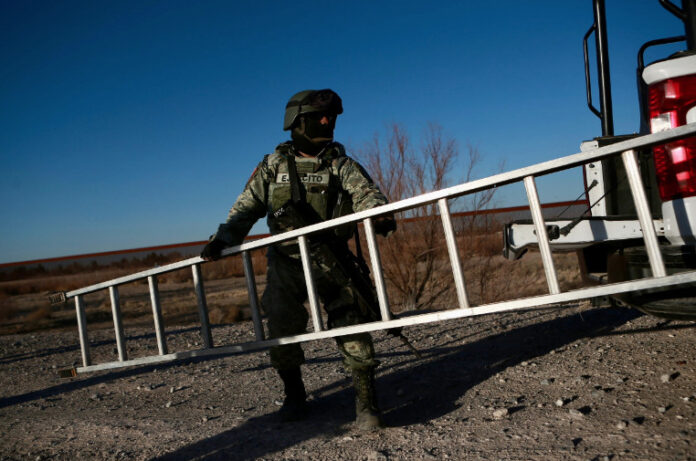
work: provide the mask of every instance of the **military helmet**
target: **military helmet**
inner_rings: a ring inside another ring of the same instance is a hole
[[[291,97],[286,106],[283,129],[290,130],[297,120],[300,115],[313,112],[326,112],[335,115],[341,114],[343,111],[341,98],[333,91],[329,89],[321,90],[305,90],[297,93]]]

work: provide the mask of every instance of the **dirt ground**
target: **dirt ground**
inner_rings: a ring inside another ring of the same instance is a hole
[[[275,414],[282,399],[280,384],[264,352],[89,374],[68,379],[58,378],[59,369],[80,364],[80,351],[75,329],[49,330],[0,336],[0,459],[128,459],[145,460],[254,459],[277,460],[307,459],[352,460],[451,459],[482,460],[696,460],[696,325],[692,322],[664,321],[627,308],[594,307],[587,303],[471,318],[413,327],[405,331],[424,356],[416,360],[397,340],[380,332],[374,336],[381,363],[377,377],[379,396],[387,427],[375,433],[361,433],[353,427],[354,408],[350,378],[344,371],[335,346],[330,339],[305,344],[308,361],[303,370],[310,397],[310,417],[303,422],[281,424]],[[157,353],[152,328],[126,326],[129,357]],[[89,331],[94,362],[116,360],[113,330],[97,329]],[[214,341],[220,346],[253,339],[251,321],[215,326]],[[167,329],[170,352],[200,347],[200,331],[193,325]]]

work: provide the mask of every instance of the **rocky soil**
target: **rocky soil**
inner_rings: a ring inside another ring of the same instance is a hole
[[[0,337],[0,459],[134,459],[138,460],[255,459],[399,460],[403,459],[530,460],[696,460],[696,329],[694,323],[660,320],[627,308],[596,308],[587,303],[411,327],[405,332],[424,355],[416,360],[397,340],[382,333],[374,335],[381,363],[377,376],[386,429],[366,434],[353,429],[353,393],[332,340],[306,343],[308,362],[303,371],[310,396],[310,419],[281,425],[275,414],[281,399],[281,386],[264,352],[90,374],[68,379],[59,378],[58,369],[79,364],[80,354],[76,331],[52,330]],[[126,328],[130,357],[157,353],[153,331],[142,327]],[[166,334],[171,352],[200,347],[200,333],[192,326],[171,328]],[[248,322],[215,326],[213,333],[217,345],[251,340],[252,325]],[[94,362],[115,360],[113,331],[105,329],[90,331]]]

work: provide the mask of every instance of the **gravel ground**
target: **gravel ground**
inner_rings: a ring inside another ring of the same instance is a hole
[[[76,331],[49,331],[0,337],[0,431],[2,439],[0,459],[154,459],[171,460],[216,459],[261,459],[394,460],[398,459],[535,460],[696,460],[696,331],[694,323],[661,320],[627,308],[597,308],[586,304],[494,315],[413,327],[405,332],[424,355],[416,360],[397,340],[381,333],[374,335],[381,363],[376,379],[387,428],[364,434],[353,428],[353,393],[332,340],[306,343],[308,362],[303,368],[310,399],[310,419],[295,423],[280,424],[275,414],[282,398],[280,384],[264,352],[91,374],[69,379],[58,378],[58,370],[81,360]],[[126,327],[129,357],[151,355],[156,348],[152,330]],[[251,322],[216,326],[213,331],[216,344],[227,344],[251,339]],[[200,335],[194,326],[169,330],[167,334],[170,352],[200,347]],[[90,331],[94,362],[115,360],[112,330]]]

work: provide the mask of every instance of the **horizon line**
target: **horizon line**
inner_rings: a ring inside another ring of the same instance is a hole
[[[109,256],[159,250],[169,250],[169,249],[189,247],[206,244],[208,240],[142,247],[127,249],[71,255],[48,258],[2,263],[0,263],[0,269],[9,267],[35,264],[50,263],[70,260]],[[519,206],[451,213],[452,218],[458,217],[480,214],[493,214],[529,210],[528,204]],[[581,205],[586,205],[590,202],[586,200],[580,200],[564,201],[541,204],[541,208],[551,208],[564,206]],[[265,233],[246,236],[244,240],[254,240],[270,236],[271,234]],[[407,218],[402,221],[411,221],[418,218]]]

